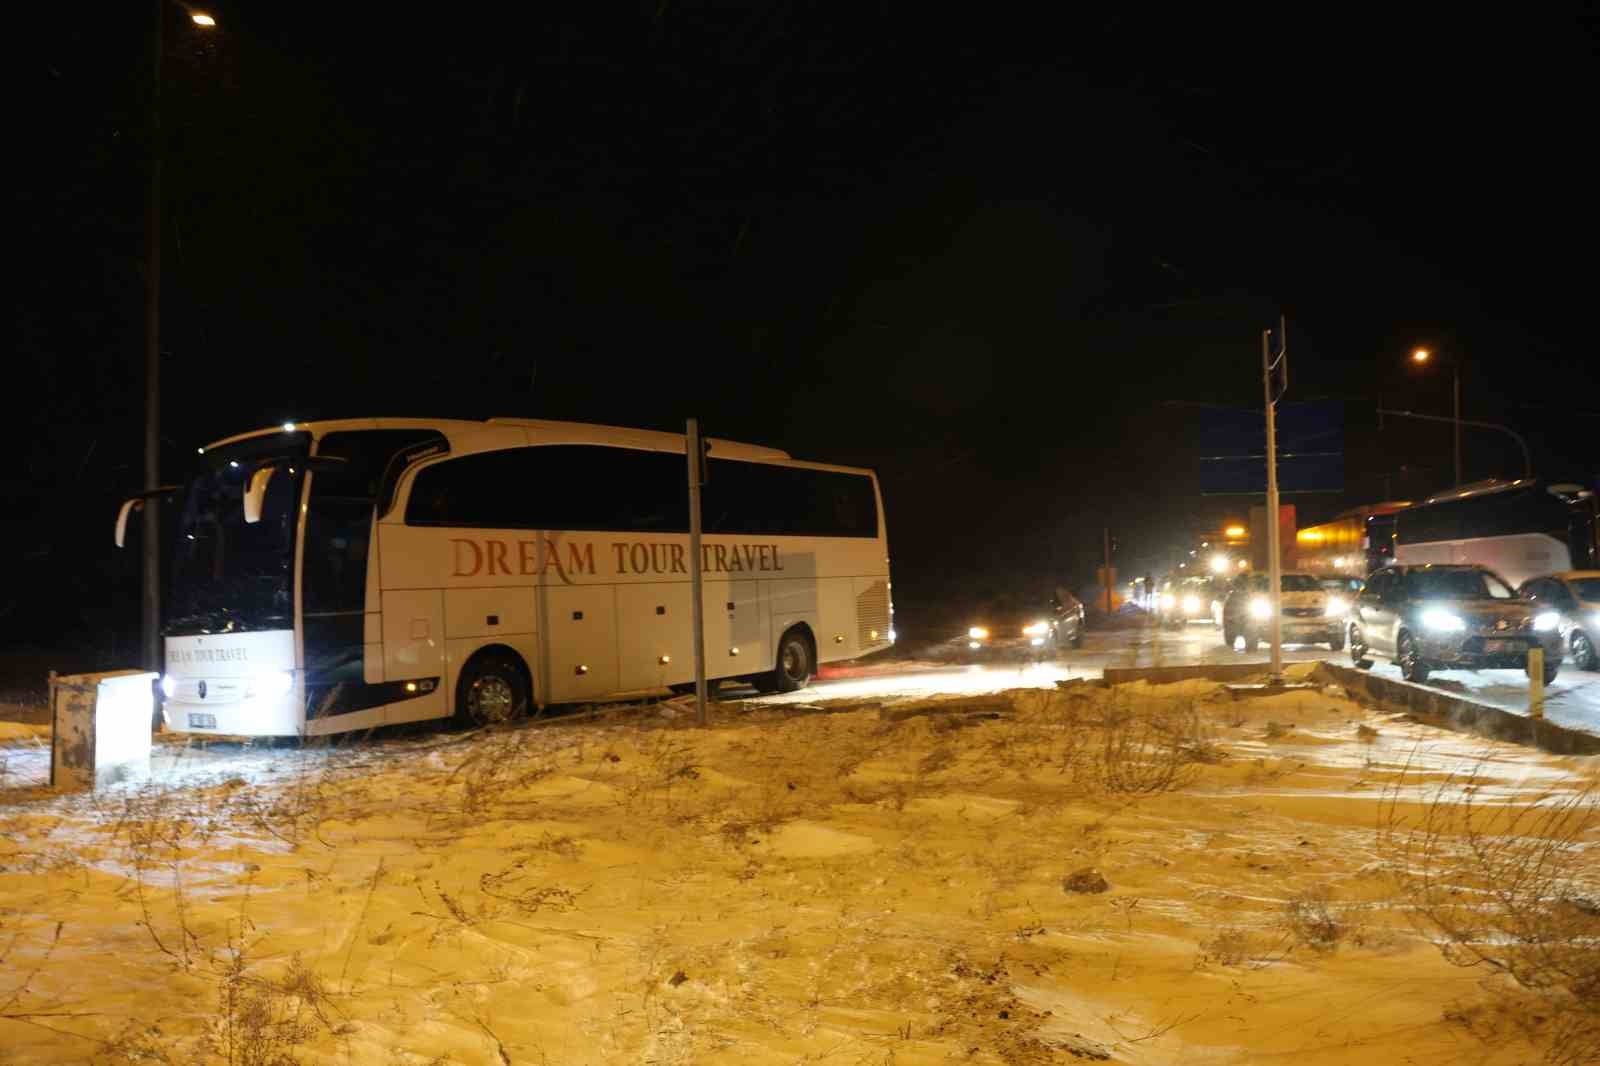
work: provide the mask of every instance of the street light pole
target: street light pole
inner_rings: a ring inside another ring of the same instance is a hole
[[[145,352],[144,490],[149,493],[160,487],[159,451],[160,383],[159,346],[161,274],[161,203],[163,152],[160,116],[160,99],[163,79],[164,27],[167,0],[154,0],[154,19],[151,31],[152,80],[147,121],[150,154],[146,205]],[[150,496],[142,508],[144,516],[142,553],[141,656],[145,669],[160,670],[160,597],[159,500]]]
[[[164,34],[169,0],[153,0],[153,19],[150,34],[152,76],[147,121],[149,152],[146,208],[145,321],[145,360],[144,489],[148,493],[160,488],[160,334],[162,226],[162,187],[164,152],[160,105],[164,78]],[[160,641],[160,522],[159,499],[150,495],[144,505],[141,593],[141,657],[147,670],[162,669]],[[195,26],[208,30],[216,28],[216,19],[179,1]]]
[[[1452,355],[1450,362],[1452,373],[1454,476],[1456,486],[1463,484],[1462,451],[1462,426],[1460,394],[1460,362],[1459,357]],[[1428,363],[1433,354],[1428,348],[1416,348],[1412,354],[1412,361],[1420,365]],[[1379,406],[1382,407],[1381,396]]]

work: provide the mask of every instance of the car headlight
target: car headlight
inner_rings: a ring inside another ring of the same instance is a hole
[[[1182,605],[1185,612],[1189,613],[1193,613],[1198,611],[1200,607],[1200,602],[1198,597],[1193,595],[1188,595],[1183,598]]]
[[[292,689],[294,682],[293,673],[286,671],[274,671],[257,675],[253,680],[253,693],[259,697],[276,698],[285,695]]]
[[[1422,613],[1421,620],[1424,627],[1430,629],[1442,632],[1460,632],[1465,630],[1465,623],[1459,616],[1447,610],[1440,608],[1429,608]]]
[[[1325,612],[1326,617],[1342,617],[1347,613],[1349,608],[1347,603],[1342,599],[1338,597],[1330,597],[1327,602]]]
[[[1037,621],[1024,627],[1021,633],[1025,636],[1032,637],[1042,637],[1048,634],[1050,627],[1049,623],[1045,621]]]
[[[1249,612],[1252,617],[1258,620],[1265,620],[1270,618],[1272,613],[1270,600],[1261,597],[1250,600],[1249,607]]]
[[[169,675],[163,675],[160,681],[160,688],[164,698],[170,700],[174,699],[176,691],[177,685],[176,679]]]
[[[968,635],[971,640],[978,641],[986,640],[989,635],[989,631],[985,627],[977,626],[969,628]]]
[[[1161,598],[1160,603],[1163,608],[1170,609],[1176,606],[1177,600],[1175,596],[1171,594],[1164,594]]]
[[[1555,629],[1559,625],[1560,617],[1557,612],[1547,611],[1534,615],[1533,626],[1536,631],[1545,632]]]

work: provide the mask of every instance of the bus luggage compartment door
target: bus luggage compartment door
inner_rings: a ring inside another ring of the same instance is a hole
[[[541,666],[548,683],[549,702],[561,703],[606,696],[619,690],[615,595],[613,586],[546,586],[542,591],[543,616],[539,628],[545,636],[546,661]]]

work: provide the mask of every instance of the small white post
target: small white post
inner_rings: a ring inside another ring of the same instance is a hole
[[[1544,681],[1544,651],[1542,646],[1535,645],[1528,652],[1527,669],[1529,676],[1529,713],[1532,718],[1542,719],[1544,715],[1545,686]]]

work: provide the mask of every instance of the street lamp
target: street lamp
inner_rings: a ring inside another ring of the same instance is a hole
[[[160,387],[159,344],[160,333],[162,168],[165,155],[160,117],[160,99],[164,77],[165,27],[169,0],[155,0],[151,39],[152,82],[147,119],[150,156],[146,208],[146,262],[144,490],[152,492],[160,487],[159,455],[160,445]],[[160,597],[159,508],[153,499],[144,507],[141,624],[141,647],[146,668],[160,670]],[[215,18],[190,7],[181,0],[173,0],[189,14],[192,24],[205,30],[217,27]]]
[[[1461,418],[1459,362],[1453,358],[1449,362],[1452,372],[1454,451],[1454,468],[1455,484],[1459,486],[1463,482],[1461,442]],[[1434,360],[1434,354],[1429,348],[1419,347],[1412,352],[1411,359],[1414,364],[1425,366]]]

